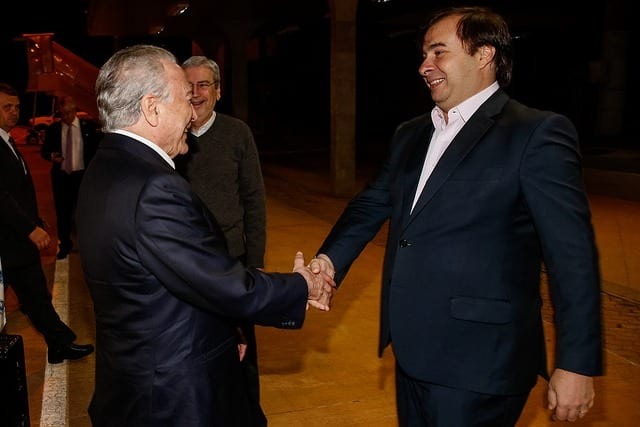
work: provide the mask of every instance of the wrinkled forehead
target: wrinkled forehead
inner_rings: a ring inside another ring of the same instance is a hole
[[[0,92],[0,107],[13,106],[21,105],[20,104],[19,97]]]

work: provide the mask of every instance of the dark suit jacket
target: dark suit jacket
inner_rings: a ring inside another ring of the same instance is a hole
[[[83,142],[83,157],[85,169],[95,154],[101,134],[96,124],[88,120],[80,119],[80,126]],[[51,124],[46,130],[45,139],[41,148],[41,156],[46,160],[51,161],[51,154],[55,152],[62,153],[62,121],[58,120]],[[56,172],[61,170],[61,164],[53,161],[52,166],[52,171]]]
[[[25,175],[22,165],[4,141],[0,139],[0,256],[4,267],[25,266],[40,261],[40,255],[38,249],[31,241],[28,236],[37,226],[42,226],[43,222],[39,217],[35,190],[32,178],[29,172]]]
[[[329,254],[335,265],[337,282],[343,279],[350,265],[388,218],[389,232],[383,271],[380,342],[380,353],[392,340],[397,362],[412,377],[433,383],[489,394],[514,394],[526,392],[534,385],[538,372],[546,376],[545,348],[541,318],[540,271],[542,260],[548,269],[550,290],[554,300],[557,334],[556,367],[588,375],[601,374],[600,286],[597,253],[583,183],[576,131],[566,117],[525,107],[499,90],[471,117],[443,155],[429,179],[411,215],[410,211],[433,126],[427,114],[400,125],[394,134],[390,155],[379,174],[348,206],[318,252]]]
[[[238,318],[247,318],[260,324],[285,328],[300,328],[304,319],[307,297],[306,281],[298,274],[265,273],[254,269],[245,269],[240,262],[227,254],[223,235],[209,211],[191,190],[189,184],[149,147],[126,136],[110,133],[105,135],[96,155],[87,169],[80,190],[77,215],[79,250],[86,279],[94,304],[97,337],[95,393],[89,410],[94,426],[219,426],[235,425],[235,418],[243,416],[230,410],[234,403],[231,393],[223,384],[244,384],[242,380],[231,375],[240,375],[235,328]]]

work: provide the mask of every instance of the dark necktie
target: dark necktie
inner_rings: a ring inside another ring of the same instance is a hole
[[[25,174],[27,173],[26,166],[24,161],[17,147],[14,139],[10,136],[9,138],[9,142],[17,159],[20,163],[22,167]]]

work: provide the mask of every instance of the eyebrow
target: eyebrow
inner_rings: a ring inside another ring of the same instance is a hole
[[[432,50],[439,47],[446,47],[447,45],[443,42],[435,42],[428,45],[426,50]]]

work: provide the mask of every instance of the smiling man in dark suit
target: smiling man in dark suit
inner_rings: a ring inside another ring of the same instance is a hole
[[[557,333],[556,356],[548,390],[549,408],[554,419],[574,421],[584,416],[594,402],[593,377],[602,373],[599,267],[589,208],[583,185],[576,130],[567,117],[527,107],[510,98],[503,88],[511,82],[511,36],[503,18],[486,8],[452,8],[435,14],[424,33],[419,71],[436,105],[432,111],[400,125],[393,136],[390,154],[377,177],[350,202],[311,263],[312,270],[334,273],[339,284],[360,252],[388,219],[390,227],[385,255],[382,288],[380,352],[392,342],[397,364],[396,376],[398,415],[401,426],[496,427],[515,425],[538,375],[548,378],[541,315],[540,277],[542,261],[546,266],[554,304]]]
[[[59,363],[67,359],[79,359],[93,352],[93,345],[75,345],[76,334],[61,321],[52,304],[51,296],[41,264],[40,251],[50,244],[50,236],[44,228],[44,223],[39,216],[34,185],[28,166],[22,157],[9,132],[17,124],[20,110],[20,103],[17,91],[7,84],[0,83],[0,256],[2,260],[5,284],[13,288],[23,311],[29,318],[33,325],[44,337],[48,347],[48,363]]]
[[[250,393],[243,378],[236,329],[239,320],[249,320],[268,326],[291,329],[302,327],[308,303],[327,310],[333,284],[330,277],[314,275],[305,267],[301,252],[296,255],[293,273],[267,273],[255,268],[245,268],[240,260],[229,254],[223,232],[210,212],[175,168],[174,157],[187,151],[186,137],[190,125],[196,116],[191,101],[194,92],[172,53],[156,46],[136,45],[116,52],[101,68],[96,85],[100,115],[105,135],[83,179],[80,190],[77,215],[79,248],[84,273],[94,304],[96,323],[96,358],[95,391],[89,410],[93,426],[254,427]]]

